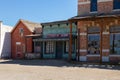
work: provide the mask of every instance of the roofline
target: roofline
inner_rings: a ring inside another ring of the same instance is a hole
[[[79,17],[76,16],[69,19],[67,20],[70,21],[76,21],[81,20],[90,19],[97,18],[95,19],[102,18],[115,18],[120,17],[120,15],[104,15],[100,16],[87,16],[81,17],[77,16]]]
[[[41,23],[41,25],[50,25],[63,24],[68,23],[68,20],[62,20],[60,21],[55,21],[51,22]]]
[[[31,29],[28,29],[28,27],[20,20],[22,19],[19,19],[12,30],[11,29],[11,33],[16,29],[18,24],[21,22],[22,22],[24,26],[32,33],[34,33],[29,30]]]

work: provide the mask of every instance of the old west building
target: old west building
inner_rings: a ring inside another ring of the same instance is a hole
[[[26,54],[32,54],[34,51],[33,44],[34,46],[33,41],[32,39],[34,38],[34,35],[36,37],[36,35],[39,36],[40,36],[41,32],[41,25],[38,23],[36,23],[25,20],[20,19],[15,26],[11,32],[11,54],[13,59],[20,59],[24,58]],[[33,34],[37,34],[35,35]]]
[[[77,55],[78,57],[76,58],[80,61],[84,61],[109,62],[116,62],[120,61],[120,0],[78,0],[78,15],[70,19],[69,18],[70,26],[70,34],[73,34],[72,33],[72,23],[77,21],[77,29],[78,35],[77,33],[78,40]],[[70,35],[70,48],[72,48],[72,36]],[[69,54],[71,55],[69,57],[71,58],[72,51],[70,50]]]
[[[69,22],[67,21],[58,21],[54,22],[42,23],[42,35],[41,39],[40,37],[33,40],[34,42],[34,53],[37,53],[41,55],[41,58],[51,58],[56,59],[54,58],[59,59],[68,59],[69,57],[69,30],[70,30],[69,26]],[[70,58],[75,59],[76,59],[76,24],[74,23],[72,23],[72,27],[73,25],[72,30],[73,28],[72,33],[73,38],[72,46],[73,50],[72,48],[72,57]]]

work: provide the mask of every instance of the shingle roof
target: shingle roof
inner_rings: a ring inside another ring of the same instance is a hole
[[[41,24],[39,23],[37,23],[25,20],[21,19],[19,20],[25,25],[26,25],[27,28],[32,32],[34,32],[35,28],[42,28]]]

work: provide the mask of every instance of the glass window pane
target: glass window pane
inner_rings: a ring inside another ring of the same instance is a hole
[[[97,11],[97,0],[91,0],[91,12],[96,11]]]
[[[120,9],[120,0],[114,0],[114,9]]]
[[[96,34],[88,34],[88,54],[99,54],[100,52],[100,35]]]
[[[45,45],[46,49],[46,53],[54,53],[54,42],[50,41],[48,43],[47,41]]]
[[[120,34],[116,33],[112,34],[110,36],[110,53],[113,54],[120,54]]]

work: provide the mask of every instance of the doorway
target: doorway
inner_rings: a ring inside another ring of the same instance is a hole
[[[22,46],[17,44],[16,47],[16,59],[18,59],[22,57]]]
[[[63,42],[61,41],[57,41],[56,44],[56,58],[58,59],[62,59],[63,51]]]

